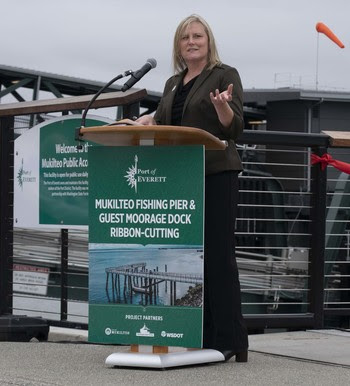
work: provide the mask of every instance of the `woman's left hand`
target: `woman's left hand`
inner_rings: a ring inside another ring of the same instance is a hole
[[[218,89],[215,90],[215,96],[213,92],[210,92],[210,96],[211,102],[215,105],[213,106],[219,107],[228,102],[232,101],[232,96],[233,84],[229,84],[228,89],[220,93]]]
[[[233,84],[229,84],[226,90],[220,93],[218,89],[215,90],[215,96],[213,92],[210,92],[210,98],[216,111],[219,120],[221,124],[225,127],[229,127],[233,121],[234,113],[230,106],[228,102],[232,101]]]

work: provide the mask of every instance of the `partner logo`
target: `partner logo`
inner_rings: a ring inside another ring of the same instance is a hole
[[[21,165],[17,174],[17,178],[18,184],[23,191],[23,189],[24,183],[31,182],[36,182],[36,177],[31,176],[32,172],[33,171],[25,170],[24,165],[24,161],[22,157],[22,160]]]
[[[120,331],[116,329],[112,329],[108,327],[105,330],[105,335],[109,336],[112,335],[128,335],[131,333],[128,331]]]
[[[167,177],[163,176],[157,176],[157,169],[145,169],[139,168],[138,163],[138,157],[139,156],[135,155],[134,160],[134,165],[128,168],[127,173],[124,177],[125,177],[129,185],[137,194],[138,184],[143,183],[162,183],[166,182]]]
[[[162,330],[161,335],[164,338],[172,338],[179,339],[183,338],[184,333],[175,333],[163,331]]]
[[[140,330],[137,334],[136,332],[136,336],[141,337],[154,337],[154,333],[151,333],[149,328],[144,324],[144,325]]]

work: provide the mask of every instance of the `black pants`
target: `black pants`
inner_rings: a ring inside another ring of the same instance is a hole
[[[237,352],[245,351],[248,347],[248,338],[241,311],[241,299],[237,265],[235,257],[235,243],[234,236],[238,197],[238,171],[227,171],[217,174],[207,176],[205,186],[205,224],[204,273],[204,336],[203,347],[221,350],[233,350]]]

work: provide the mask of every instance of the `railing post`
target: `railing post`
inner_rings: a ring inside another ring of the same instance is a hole
[[[0,316],[12,313],[12,288],[13,276],[12,272],[13,264],[13,160],[14,118],[11,117],[0,118],[0,205],[0,219],[1,223],[0,232]]]
[[[321,169],[321,164],[316,164],[311,171],[311,206],[310,217],[311,221],[310,226],[311,241],[310,243],[309,272],[310,280],[309,278],[310,291],[309,296],[310,310],[314,315],[314,328],[323,328],[324,324],[324,286],[325,280],[324,276],[325,254],[326,209],[327,203],[327,168],[324,170]],[[313,152],[319,156],[321,156],[327,152],[327,147],[313,148]]]
[[[67,321],[68,308],[67,303],[68,305],[68,229],[61,229],[61,290],[60,313],[60,321]]]

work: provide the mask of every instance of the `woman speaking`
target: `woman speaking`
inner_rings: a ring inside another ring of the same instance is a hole
[[[240,78],[236,69],[222,63],[219,58],[213,34],[207,22],[197,15],[191,15],[180,23],[175,33],[173,51],[173,61],[175,73],[165,84],[164,93],[154,117],[145,114],[135,122],[145,125],[171,125],[195,127],[207,131],[220,139],[229,142],[225,151],[206,151],[205,212],[204,281],[204,326],[203,347],[219,350],[227,360],[234,356],[238,362],[247,362],[248,338],[241,311],[240,287],[235,252],[235,239],[234,235],[238,196],[238,173],[243,169],[234,142],[243,131],[243,92]]]

